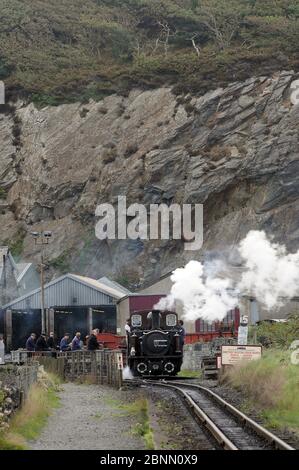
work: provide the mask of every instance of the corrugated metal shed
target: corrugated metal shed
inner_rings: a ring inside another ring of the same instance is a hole
[[[45,285],[44,291],[45,295],[45,308],[57,306],[67,306],[78,305],[82,306],[101,305],[111,305],[124,296],[124,293],[110,287],[90,278],[72,274],[67,274]],[[4,309],[10,308],[15,310],[18,309],[23,310],[30,309],[39,309],[41,304],[41,289],[39,288],[1,307]]]

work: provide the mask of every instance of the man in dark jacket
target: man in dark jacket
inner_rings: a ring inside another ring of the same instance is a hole
[[[49,349],[54,350],[56,349],[56,344],[54,336],[54,332],[50,332],[50,333],[49,337],[47,341],[47,345]]]
[[[31,352],[35,351],[35,347],[36,335],[35,333],[31,333],[30,337],[27,339],[26,344],[26,350]]]
[[[37,351],[47,351],[48,349],[48,347],[46,341],[46,337],[45,333],[41,333],[41,334],[37,340],[36,342],[35,349]]]
[[[93,330],[88,340],[87,350],[92,351],[99,349],[99,345],[97,339],[96,332],[97,331]]]
[[[179,320],[178,324],[179,326],[180,342],[180,343],[182,350],[185,342],[185,340],[186,332],[184,326],[183,327],[184,323],[182,320]]]

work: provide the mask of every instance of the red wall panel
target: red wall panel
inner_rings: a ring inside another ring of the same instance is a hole
[[[129,296],[129,305],[130,313],[135,312],[133,311],[152,309],[157,302],[163,297],[165,297],[165,295],[139,295],[137,296]]]

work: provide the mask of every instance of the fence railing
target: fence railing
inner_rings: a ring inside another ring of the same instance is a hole
[[[122,351],[118,350],[77,351],[59,352],[29,352],[21,350],[12,352],[12,362],[27,364],[35,361],[44,366],[45,370],[57,374],[64,380],[82,380],[100,384],[106,384],[118,387],[122,386],[122,380],[123,358]]]

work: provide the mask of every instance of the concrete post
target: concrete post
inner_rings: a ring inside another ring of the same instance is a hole
[[[7,350],[10,351],[12,347],[12,311],[11,309],[7,309],[5,313],[5,328],[6,344]]]
[[[48,311],[48,323],[47,321],[48,327],[48,332],[46,333],[54,332],[55,324],[55,312],[53,308],[47,309]]]
[[[88,310],[88,327],[89,333],[92,331],[93,327],[93,322],[92,315],[93,311],[91,307],[89,307]]]

